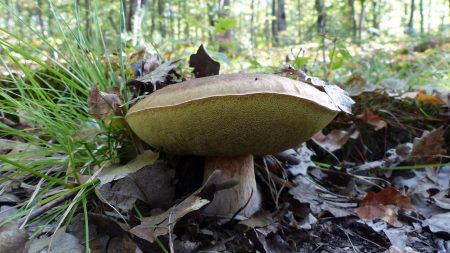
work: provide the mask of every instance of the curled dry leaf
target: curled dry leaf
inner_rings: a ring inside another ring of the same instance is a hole
[[[363,113],[356,116],[356,118],[357,118],[370,125],[374,127],[375,131],[377,131],[387,127],[387,123],[383,120],[377,115],[372,112],[368,109],[366,108]]]
[[[335,130],[337,129],[333,130],[329,133],[330,134],[324,135],[322,131],[320,131],[313,136],[312,139],[315,143],[324,149],[330,152],[333,152],[342,148],[342,146],[346,144],[351,135],[348,131],[342,130]]]
[[[149,83],[155,86],[155,90],[158,84],[166,84],[167,77],[169,74],[169,72],[176,68],[175,62],[171,61],[167,61],[159,65],[154,69],[153,70],[154,65],[149,65],[147,68],[145,64],[144,67],[144,71],[149,72],[149,73],[142,76],[133,81],[136,81],[142,83]],[[162,87],[157,87],[160,88]]]
[[[210,76],[219,74],[220,67],[220,63],[217,62],[212,59],[207,52],[203,44],[202,43],[196,53],[191,55],[189,61],[189,66],[193,68],[193,72],[196,78]]]
[[[347,92],[336,85],[329,84],[326,82],[316,77],[308,75],[300,69],[296,69],[292,66],[288,66],[287,68],[282,69],[282,72],[297,76],[301,81],[312,85],[324,91],[331,99],[334,104],[341,110],[351,115],[351,108],[355,101],[349,96]]]
[[[6,223],[0,227],[0,252],[4,253],[11,252],[23,253],[26,252],[26,243],[29,237],[27,231],[24,229],[20,229],[18,224],[14,223]]]
[[[118,94],[115,90],[115,93],[108,93],[102,92],[98,90],[98,84],[94,84],[91,88],[88,98],[89,112],[93,117],[97,119],[104,120],[110,116],[122,116],[122,112],[120,106],[121,102]]]
[[[415,98],[417,101],[421,101],[422,102],[436,105],[440,106],[446,104],[446,103],[437,96],[431,95],[426,93],[426,92],[422,90],[420,91],[419,91]]]
[[[430,132],[426,130],[420,138],[415,138],[412,150],[411,157],[413,161],[417,164],[427,164],[435,162],[438,162],[442,155],[445,155],[447,151],[444,147],[444,131],[442,127]]]
[[[399,192],[393,187],[387,187],[379,192],[369,192],[364,199],[360,202],[359,206],[356,210],[356,212],[360,218],[365,220],[382,219],[397,228],[403,225],[397,220],[396,215],[396,208],[407,209],[413,209],[410,198],[407,196],[403,195]]]
[[[156,237],[167,234],[172,231],[176,223],[187,214],[198,210],[210,203],[216,191],[225,189],[226,187],[230,188],[236,185],[236,183],[230,184],[226,182],[218,183],[222,173],[218,169],[211,174],[202,187],[178,204],[172,207],[165,212],[161,214],[143,218],[141,224],[132,228],[129,232],[141,238],[150,242],[154,241]]]

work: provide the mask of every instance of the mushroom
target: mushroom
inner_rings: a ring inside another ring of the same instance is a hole
[[[262,155],[276,153],[296,146],[305,141],[328,124],[335,116],[339,110],[327,94],[306,83],[275,75],[259,74],[226,74],[194,79],[160,89],[145,98],[132,107],[126,115],[126,120],[138,137],[152,146],[176,154],[186,154],[206,156],[205,165],[205,178],[216,169],[221,169],[223,173],[221,180],[225,181],[234,178],[240,182],[232,188],[217,192],[213,200],[205,210],[207,214],[222,215],[232,215],[237,212],[248,217],[258,210],[261,204],[261,197],[257,188],[254,171],[253,155]]]

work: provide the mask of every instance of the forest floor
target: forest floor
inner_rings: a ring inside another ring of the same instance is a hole
[[[417,80],[424,77],[417,74],[427,54],[437,55],[448,52],[448,42],[430,42],[422,48],[410,48],[390,59],[390,70],[384,69],[386,76],[391,71],[398,75],[379,85],[370,85],[375,82],[366,70],[356,71],[343,83],[351,88],[351,97],[355,102],[351,114],[341,113],[324,129],[298,148],[271,155],[255,157],[256,178],[263,197],[263,209],[248,219],[240,216],[222,217],[203,215],[202,210],[214,195],[214,182],[203,184],[203,158],[186,156],[180,157],[148,150],[137,156],[130,156],[123,147],[119,153],[121,164],[105,164],[92,166],[92,173],[79,173],[71,184],[75,187],[91,183],[89,198],[70,202],[83,194],[76,191],[64,192],[60,187],[48,190],[62,193],[24,214],[19,212],[26,200],[32,198],[40,184],[30,185],[42,178],[37,175],[22,181],[16,179],[1,183],[0,192],[0,252],[39,252],[51,248],[50,252],[84,252],[87,247],[93,252],[284,252],[388,252],[392,253],[423,252],[450,252],[450,90],[431,86],[399,88],[398,84],[407,85],[400,72],[410,69]],[[183,79],[176,71],[175,62],[163,62],[152,56],[147,59],[142,54],[131,68],[135,73],[136,79],[128,83],[136,97],[153,90],[153,85],[159,88]],[[120,94],[99,92],[94,85],[89,94],[90,114],[99,120],[109,120],[102,115],[117,113]],[[0,155],[11,157],[25,150],[25,140],[9,135],[0,138]],[[197,72],[217,71],[214,61],[206,55],[196,57],[191,64]],[[68,203],[68,222],[62,222],[44,216],[63,203]],[[2,123],[14,121],[18,130],[24,130],[32,124],[16,118],[0,115]],[[368,57],[374,62],[379,55],[374,49]],[[0,171],[2,177],[12,177],[9,170]],[[138,147],[148,147],[143,143],[134,142]],[[52,167],[47,174],[54,173]]]

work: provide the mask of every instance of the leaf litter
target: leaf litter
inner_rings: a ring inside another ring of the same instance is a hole
[[[258,183],[265,194],[263,210],[248,218],[236,217],[232,220],[219,217],[204,217],[201,211],[212,199],[216,191],[234,184],[218,185],[210,178],[201,186],[201,170],[192,169],[193,176],[186,177],[180,176],[180,167],[198,167],[200,163],[177,164],[176,159],[164,155],[160,157],[149,151],[124,165],[105,166],[102,172],[94,175],[100,181],[88,217],[91,248],[104,252],[115,252],[113,248],[128,252],[153,252],[160,250],[155,239],[181,252],[247,252],[256,250],[260,252],[346,252],[354,250],[365,252],[430,252],[436,249],[443,250],[450,248],[448,227],[449,199],[449,128],[445,125],[450,119],[448,104],[448,92],[442,91],[424,95],[422,91],[410,96],[380,88],[367,90],[349,96],[337,86],[333,86],[300,70],[287,67],[289,73],[327,93],[342,111],[353,111],[354,115],[339,114],[329,126],[304,145],[275,155],[256,158]],[[175,61],[162,61],[158,56],[146,53],[144,48],[129,57],[130,69],[135,79],[127,83],[135,99],[184,78],[176,73]],[[108,93],[99,91],[95,84],[89,95],[90,111],[93,117],[106,122],[108,118],[122,116],[122,95],[112,88]],[[58,230],[56,239],[69,242],[75,250],[81,244],[84,251],[85,240],[84,215],[77,213],[69,227]],[[220,66],[202,47],[191,57],[190,64],[196,77],[219,74]],[[15,227],[2,223],[0,237],[13,233],[13,239],[28,243],[49,242],[44,232],[31,241]],[[22,201],[24,196],[0,190],[0,210]],[[7,138],[8,147],[1,149],[2,154],[21,151],[21,142],[12,143]],[[192,191],[188,193],[179,186],[190,185]],[[36,229],[30,223],[26,229]],[[197,176],[200,180],[191,180]]]

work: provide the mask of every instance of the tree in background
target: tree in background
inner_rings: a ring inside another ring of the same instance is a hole
[[[272,0],[272,15],[274,18],[272,21],[272,37],[274,41],[275,44],[279,44],[279,40],[278,33],[287,29],[286,15],[285,10],[285,0]]]

